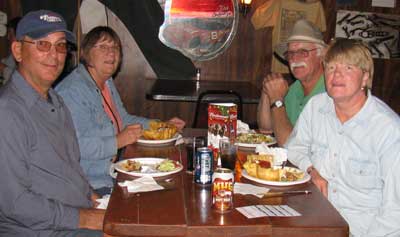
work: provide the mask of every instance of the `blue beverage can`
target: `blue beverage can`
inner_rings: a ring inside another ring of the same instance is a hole
[[[197,184],[207,185],[212,183],[213,167],[213,154],[211,149],[207,147],[202,147],[197,149],[196,154],[195,170],[194,181]]]

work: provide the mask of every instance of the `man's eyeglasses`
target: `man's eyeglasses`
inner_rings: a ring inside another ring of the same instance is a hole
[[[309,54],[310,52],[315,50],[319,48],[315,48],[313,49],[301,49],[294,51],[287,51],[285,54],[285,58],[287,59],[291,59],[295,57],[296,55],[304,58],[309,56]]]
[[[67,42],[62,42],[54,44],[48,41],[43,41],[41,40],[37,41],[33,41],[21,40],[21,42],[29,43],[32,44],[36,44],[37,51],[38,50],[42,52],[49,52],[52,46],[54,45],[55,48],[58,53],[62,53],[63,54],[67,53],[68,49],[68,45]]]
[[[119,53],[120,51],[120,47],[117,45],[113,46],[109,46],[102,44],[104,45],[95,45],[92,47],[97,48],[101,51],[99,52],[106,53],[111,52],[115,53]]]

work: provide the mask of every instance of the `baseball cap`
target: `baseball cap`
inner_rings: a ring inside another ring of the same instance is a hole
[[[21,40],[25,35],[30,37],[34,39],[39,39],[45,37],[50,34],[56,32],[65,32],[66,37],[67,41],[75,44],[76,42],[75,37],[73,33],[67,30],[67,26],[65,21],[62,16],[57,13],[47,10],[40,10],[34,11],[28,13],[22,18],[18,24],[16,32],[16,39]]]
[[[323,46],[327,46],[323,40],[323,36],[320,30],[313,24],[309,21],[304,19],[300,19],[295,23],[291,32],[287,40],[277,45],[274,50],[276,54],[277,54],[283,59],[285,59],[285,53],[287,52],[288,48],[288,43],[295,42],[303,42],[314,43],[319,44]]]

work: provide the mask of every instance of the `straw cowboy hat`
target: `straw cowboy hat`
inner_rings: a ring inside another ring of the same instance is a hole
[[[288,49],[288,43],[295,42],[306,42],[319,44],[325,47],[327,46],[323,40],[323,36],[320,30],[313,24],[309,21],[304,19],[300,19],[295,23],[291,32],[289,36],[286,41],[280,43],[280,44],[276,45],[274,50],[277,55],[283,59],[285,59],[285,55]]]

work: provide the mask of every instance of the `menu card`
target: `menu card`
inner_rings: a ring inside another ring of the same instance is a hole
[[[239,212],[248,218],[255,218],[271,216],[280,217],[285,217],[300,216],[302,215],[295,210],[287,205],[252,205],[254,206],[250,206],[240,207],[236,208]]]

